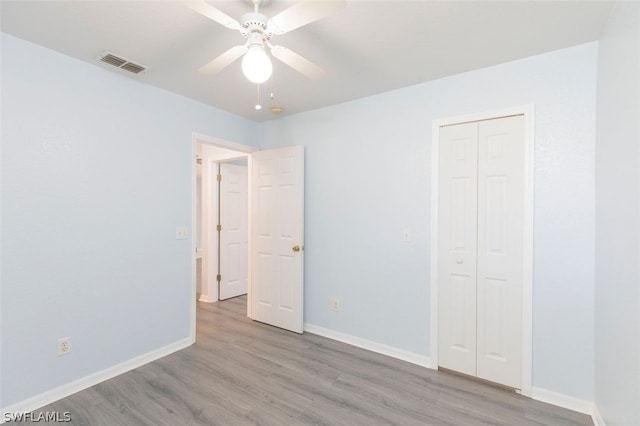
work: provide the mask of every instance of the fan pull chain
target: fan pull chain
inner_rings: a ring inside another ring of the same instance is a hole
[[[270,99],[273,100],[274,100],[274,82],[273,73],[272,73],[270,81],[271,86],[270,95]]]
[[[262,108],[261,104],[260,103],[260,86],[261,85],[257,84],[257,102],[255,106],[256,111],[257,110],[261,110]]]

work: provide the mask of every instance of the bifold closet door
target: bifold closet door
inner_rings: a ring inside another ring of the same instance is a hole
[[[477,377],[517,388],[521,387],[522,341],[522,296],[524,213],[524,116],[515,116],[479,122],[478,179],[478,241],[477,334]]]
[[[471,375],[476,375],[476,354],[477,226],[478,123],[468,123],[440,128],[439,225],[438,239],[439,255],[438,275],[439,279],[439,366]]]
[[[440,129],[439,222],[439,262],[439,366],[520,389],[522,356],[522,275],[524,192],[524,116],[509,117],[444,127]]]

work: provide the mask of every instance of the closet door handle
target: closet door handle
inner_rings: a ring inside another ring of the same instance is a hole
[[[457,264],[461,264],[463,263],[463,259],[462,258],[458,258],[456,261]]]

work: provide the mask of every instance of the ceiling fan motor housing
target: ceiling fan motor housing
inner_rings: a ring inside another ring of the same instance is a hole
[[[255,33],[259,33],[264,41],[271,39],[274,33],[267,29],[268,25],[268,18],[260,13],[248,13],[243,15],[240,19],[241,28],[240,31],[244,37],[249,37],[249,35]]]
[[[264,7],[264,6],[268,6],[271,0],[245,0],[246,3],[252,6],[254,6],[256,5]]]

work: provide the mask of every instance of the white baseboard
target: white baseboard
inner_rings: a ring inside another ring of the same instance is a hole
[[[383,344],[325,328],[311,324],[304,323],[304,331],[325,337],[378,353],[428,368],[432,368],[430,357],[389,346]]]
[[[56,401],[124,373],[144,365],[189,346],[193,343],[191,337],[189,337],[139,356],[90,375],[60,386],[40,394],[7,407],[3,407],[0,411],[1,413],[0,424],[5,422],[5,413],[17,413],[30,412]]]
[[[604,420],[601,415],[597,407],[594,403],[593,408],[592,418],[593,420],[594,426],[606,426]]]
[[[217,300],[212,300],[206,295],[201,295],[198,300],[198,301],[202,302],[211,303],[219,301]]]
[[[594,406],[593,402],[577,398],[571,396],[540,388],[534,387],[533,386],[531,398],[543,402],[592,416],[594,412]]]
[[[31,412],[51,403],[107,380],[190,346],[194,341],[189,337],[139,356],[119,364],[64,385],[58,387],[31,398],[1,409],[0,425],[5,422],[5,413],[14,413]],[[433,368],[430,357],[386,345],[333,330],[310,324],[304,323],[304,331],[325,337],[378,353],[428,368]],[[592,416],[595,426],[606,426],[597,408],[593,402],[588,401],[540,388],[534,387],[530,398],[543,402]]]
[[[304,325],[304,331],[315,334],[375,352],[425,367],[429,368],[433,368],[430,357],[403,350],[333,330],[306,323]],[[593,402],[581,399],[544,389],[533,387],[530,396],[533,399],[592,416],[595,426],[606,426]]]

